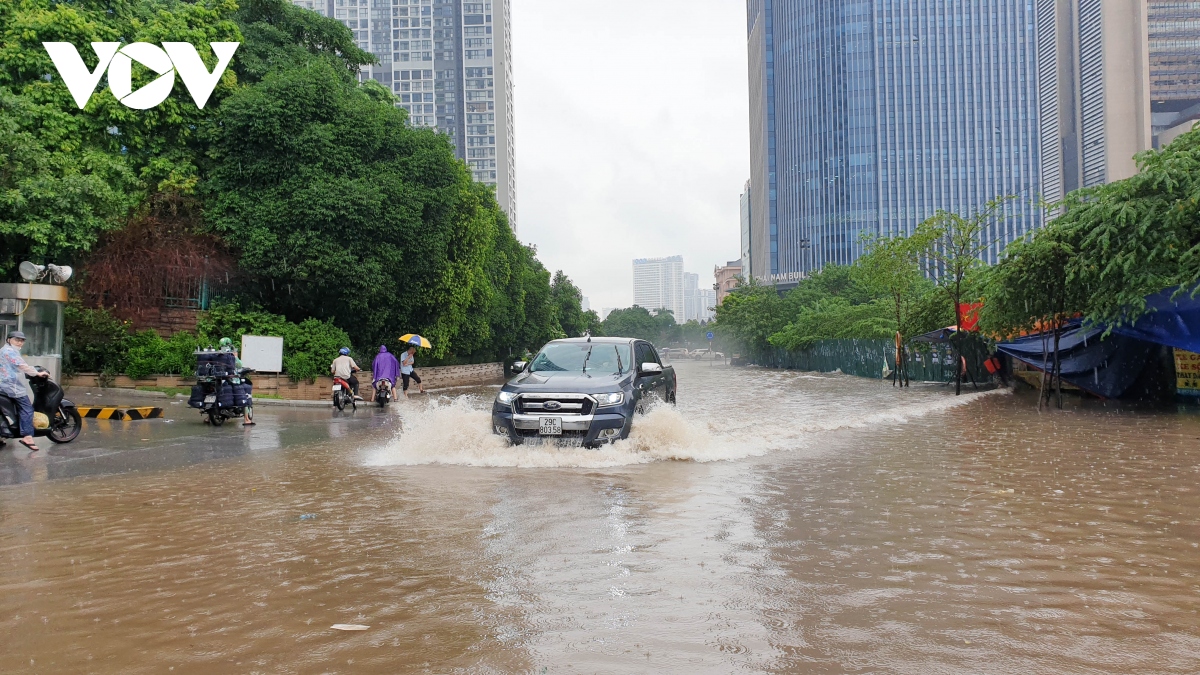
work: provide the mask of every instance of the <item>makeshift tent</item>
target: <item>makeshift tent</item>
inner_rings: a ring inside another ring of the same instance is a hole
[[[1154,350],[1154,345],[1162,345],[1200,353],[1200,300],[1187,295],[1172,301],[1175,290],[1167,290],[1147,298],[1148,312],[1131,325],[1113,328],[1110,335],[1102,340],[1105,326],[1083,326],[1079,320],[1071,322],[1060,336],[1059,356],[1063,381],[1105,398],[1118,398],[1138,379]],[[997,345],[998,350],[1042,371],[1053,368],[1053,335],[1038,333]],[[1048,353],[1043,357],[1044,347]]]
[[[1104,398],[1118,398],[1135,382],[1145,366],[1152,349],[1150,343],[1120,335],[1110,335],[1107,339],[1101,340],[1104,329],[1096,327],[1085,328],[1076,320],[1063,330],[1059,340],[1059,356],[1062,380]],[[1039,333],[997,345],[998,350],[1043,371],[1050,371],[1053,367],[1053,335]]]

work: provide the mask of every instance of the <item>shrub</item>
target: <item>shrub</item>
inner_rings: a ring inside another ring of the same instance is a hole
[[[86,309],[74,302],[66,306],[64,312],[64,346],[65,350],[64,371],[69,374],[81,372],[116,373],[124,371],[129,335],[129,326],[104,309]]]

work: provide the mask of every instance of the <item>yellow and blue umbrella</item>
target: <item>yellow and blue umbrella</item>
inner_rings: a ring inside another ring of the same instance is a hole
[[[400,337],[399,340],[403,343],[425,348],[431,348],[431,343],[425,338],[415,334],[407,334]]]

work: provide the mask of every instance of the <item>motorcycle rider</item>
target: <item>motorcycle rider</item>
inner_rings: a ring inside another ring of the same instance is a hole
[[[220,352],[233,353],[235,362],[235,371],[239,373],[243,368],[243,364],[237,351],[231,339],[227,337],[222,337],[219,342]],[[243,426],[252,426],[256,424],[251,418],[249,408],[244,410],[244,416]],[[242,375],[242,380],[247,384],[252,384],[250,380]]]
[[[32,403],[28,396],[24,380],[25,375],[33,377],[48,377],[48,372],[39,372],[25,362],[20,355],[20,351],[26,341],[26,335],[20,331],[9,332],[4,348],[0,348],[0,395],[6,396],[17,405],[19,414],[19,431],[24,437],[18,442],[34,452],[41,450],[33,440],[34,427]]]
[[[400,367],[399,363],[394,355],[390,353],[385,345],[381,345],[378,354],[374,359],[372,371],[373,379],[372,386],[377,387],[379,382],[384,381],[388,381],[388,387],[393,390],[397,381]]]
[[[352,374],[361,370],[351,357],[349,348],[344,347],[339,350],[339,355],[332,363],[330,367],[331,374],[346,381],[351,387],[352,393],[356,401],[361,401],[363,400],[359,393],[359,383],[357,378]]]

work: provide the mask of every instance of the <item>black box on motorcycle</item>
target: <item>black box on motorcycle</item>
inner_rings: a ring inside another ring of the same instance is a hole
[[[210,351],[205,350],[196,352],[197,362],[197,376],[223,376],[234,375],[236,368],[236,356],[231,352]]]
[[[220,407],[225,408],[234,407],[235,405],[233,385],[226,381],[220,383],[217,395],[217,402]]]
[[[199,409],[203,407],[203,401],[205,394],[203,385],[197,384],[192,387],[191,394],[188,401],[190,407]]]
[[[252,406],[252,386],[248,383],[244,381],[242,383],[233,385],[233,400],[235,406],[243,407]]]

